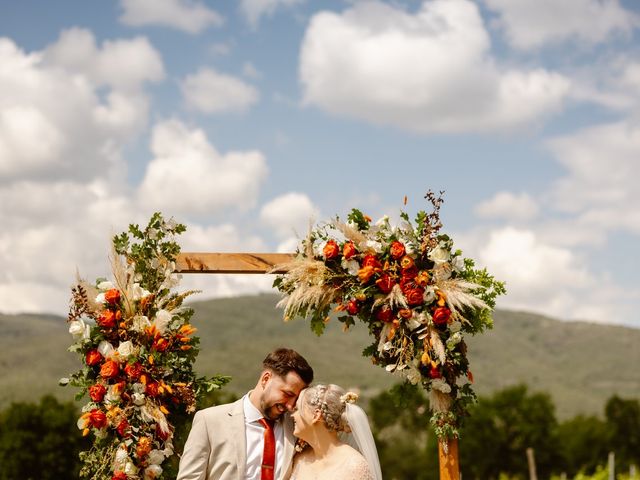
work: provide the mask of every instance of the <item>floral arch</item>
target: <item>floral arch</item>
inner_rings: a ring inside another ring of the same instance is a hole
[[[505,292],[504,285],[453,248],[453,240],[441,232],[439,213],[442,197],[429,192],[425,195],[433,210],[419,212],[413,221],[401,210],[399,225],[393,225],[387,216],[376,222],[354,208],[344,221],[337,217],[312,229],[295,255],[272,255],[265,263],[260,255],[250,255],[251,268],[228,266],[224,269],[212,269],[195,254],[181,254],[176,238],[186,227],[155,213],[144,230],[135,225],[113,238],[112,279],[98,279],[93,283],[79,281],[73,288],[68,322],[75,343],[69,348],[81,356],[83,368],[60,382],[81,388],[76,398],[90,397],[77,424],[85,435],[93,434],[93,448],[81,454],[83,477],[102,480],[161,479],[163,462],[174,454],[172,418],[181,413],[193,413],[198,397],[228,383],[229,377],[198,378],[193,370],[199,342],[189,321],[194,312],[182,304],[193,291],[174,293],[179,281],[178,272],[254,272],[279,273],[273,285],[286,295],[278,305],[284,307],[285,321],[297,317],[310,318],[311,329],[320,336],[332,311],[347,330],[358,320],[366,324],[373,342],[362,351],[376,364],[412,383],[421,385],[429,394],[433,426],[440,440],[440,478],[459,478],[457,458],[458,428],[469,404],[475,400],[464,335],[479,333],[492,326],[491,314],[497,296]],[[287,260],[273,266],[274,258]]]

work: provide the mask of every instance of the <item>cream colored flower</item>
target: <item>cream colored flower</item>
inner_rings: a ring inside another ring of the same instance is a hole
[[[360,266],[358,262],[357,261],[352,259],[348,260],[343,259],[341,262],[341,265],[343,269],[347,270],[349,274],[353,276],[357,275],[359,270],[360,270]]]
[[[165,456],[163,452],[163,451],[155,449],[150,452],[148,456],[150,465],[151,464],[160,465],[164,460]]]
[[[98,348],[98,352],[105,358],[110,359],[117,353],[112,344],[105,340],[104,340],[99,343]]]
[[[167,332],[168,326],[172,319],[172,314],[166,310],[162,309],[157,312],[153,322],[153,324],[161,335]]]
[[[75,341],[86,340],[90,338],[90,326],[86,324],[83,320],[78,320],[70,323],[69,328],[69,332],[73,337]]]
[[[431,260],[437,265],[448,262],[450,258],[450,253],[448,249],[441,247],[443,246],[438,246],[429,252],[428,257]]]
[[[110,281],[104,281],[97,284],[98,290],[105,291],[115,288],[112,282]]]
[[[445,380],[441,378],[437,378],[437,379],[432,380],[432,388],[439,391],[443,393],[450,393],[451,389],[450,385],[447,384]]]
[[[139,315],[135,317],[134,316],[131,329],[137,332],[143,332],[147,327],[151,326],[151,323],[147,317]]]
[[[124,360],[128,359],[130,357],[135,354],[136,349],[131,341],[126,341],[121,343],[118,347],[117,351],[120,357]]]
[[[163,470],[160,466],[156,464],[152,464],[145,469],[144,474],[144,480],[152,480],[157,478],[161,475]]]

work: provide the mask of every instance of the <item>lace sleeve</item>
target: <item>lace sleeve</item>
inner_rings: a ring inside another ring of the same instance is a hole
[[[346,478],[350,480],[376,480],[368,465],[365,459],[360,455],[354,456],[348,463],[345,469]]]

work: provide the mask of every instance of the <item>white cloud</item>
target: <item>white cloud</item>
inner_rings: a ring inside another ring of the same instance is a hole
[[[243,75],[249,78],[258,79],[262,77],[262,73],[250,62],[245,62],[243,65],[242,72],[243,70]]]
[[[584,266],[582,261],[569,249],[542,242],[533,231],[506,227],[489,233],[477,250],[477,258],[479,265],[484,266],[499,280],[506,281],[508,293],[501,301],[500,306],[540,312],[560,318],[574,318],[572,309],[594,284],[594,277]]]
[[[519,49],[537,48],[549,44],[556,44],[570,39],[591,44],[602,42],[617,33],[629,35],[640,23],[638,15],[622,7],[617,0],[484,0],[485,4],[500,15],[497,23],[504,31],[509,44]]]
[[[530,220],[538,214],[538,206],[534,199],[528,194],[523,192],[518,195],[511,192],[503,191],[496,193],[492,198],[476,206],[475,213],[481,217],[496,217],[516,221],[523,221]]]
[[[295,192],[291,192],[279,196],[269,202],[263,206],[260,212],[260,220],[277,234],[282,239],[294,237],[303,238],[306,234],[311,220],[316,222],[319,211],[306,194]]]
[[[59,40],[41,52],[25,53],[10,39],[0,37],[0,91],[4,92],[0,99],[0,171],[5,179],[34,178],[58,179],[63,178],[89,179],[98,173],[104,175],[115,167],[121,167],[120,151],[127,141],[139,133],[146,123],[149,102],[142,88],[146,82],[161,80],[164,74],[161,56],[143,39],[105,41],[100,48],[96,47],[92,32],[85,30],[73,29],[62,32]],[[140,67],[119,74],[122,61],[127,65],[136,64]]]
[[[258,192],[267,174],[267,165],[264,157],[259,151],[231,152],[221,156],[209,142],[201,129],[190,130],[182,123],[176,120],[170,120],[154,126],[151,143],[151,149],[155,157],[148,165],[145,176],[138,190],[138,200],[144,207],[177,213],[212,213],[228,206],[243,210],[255,205]]]
[[[544,69],[520,70],[499,67],[490,56],[490,39],[476,5],[469,0],[435,0],[423,3],[415,15],[379,2],[357,3],[342,14],[323,12],[314,15],[309,24],[302,45],[299,71],[306,104],[313,104],[330,112],[359,118],[375,123],[389,124],[420,132],[461,132],[519,128],[559,109],[569,89],[569,79]]]
[[[620,122],[593,127],[549,141],[548,146],[563,166],[567,168],[567,175],[555,183],[552,193],[555,207],[560,210],[573,213],[583,223],[602,230],[621,229],[640,234],[640,198],[637,193],[637,180],[640,176],[640,126],[627,122]]]
[[[217,72],[208,68],[203,68],[198,72],[185,78],[181,84],[181,88],[186,104],[191,108],[206,113],[239,112],[245,111],[258,101],[259,93],[254,87],[235,77]]]
[[[126,25],[135,26],[154,25],[170,27],[193,34],[199,33],[209,27],[214,27],[222,25],[223,19],[221,15],[201,2],[196,0],[121,0],[120,3],[123,10],[120,21]]]
[[[278,8],[285,7],[290,7],[304,2],[304,0],[241,0],[240,9],[250,25],[251,25],[255,28],[258,24],[261,18],[266,15],[269,16],[273,15]]]

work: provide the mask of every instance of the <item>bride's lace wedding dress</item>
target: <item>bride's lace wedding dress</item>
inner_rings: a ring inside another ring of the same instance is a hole
[[[376,480],[370,469],[364,457],[358,452],[354,450],[345,455],[341,455],[333,461],[320,463],[312,461],[312,456],[307,452],[297,455],[295,460],[292,474],[289,480]]]

